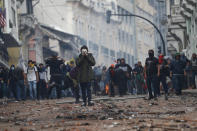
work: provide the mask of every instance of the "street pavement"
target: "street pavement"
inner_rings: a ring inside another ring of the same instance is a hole
[[[182,96],[175,96],[171,94],[168,101],[165,100],[163,96],[159,97],[158,100],[154,100],[148,101],[144,99],[144,96],[130,96],[110,98],[106,96],[102,97],[94,97],[94,101],[95,105],[91,107],[81,107],[80,104],[74,104],[74,98],[66,98],[58,100],[27,101],[23,102],[7,102],[1,100],[0,111],[0,131],[68,131],[150,131],[193,131],[197,131],[197,90],[185,90]]]

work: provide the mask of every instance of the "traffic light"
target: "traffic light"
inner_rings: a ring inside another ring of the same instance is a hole
[[[158,54],[161,54],[161,46],[158,46]]]
[[[106,15],[107,18],[106,18],[108,25],[110,23],[111,13],[111,11],[109,10],[107,10]]]

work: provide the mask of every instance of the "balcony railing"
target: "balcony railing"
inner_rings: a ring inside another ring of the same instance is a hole
[[[195,5],[190,4],[185,0],[183,0],[182,5],[183,8],[188,12],[192,14],[195,10]]]
[[[189,4],[190,3],[196,5],[197,3],[197,1],[195,0],[187,0]]]
[[[9,58],[8,53],[5,47],[2,47],[0,44],[0,62],[2,62],[7,65],[8,65]]]

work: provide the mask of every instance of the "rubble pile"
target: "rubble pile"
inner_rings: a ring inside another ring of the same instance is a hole
[[[29,101],[15,103],[15,102],[2,103],[0,106],[0,131],[39,131],[37,130],[55,131],[105,131],[103,130],[110,131],[116,130],[120,131],[139,130],[141,131],[150,129],[151,130],[161,131],[166,130],[166,131],[173,130],[197,130],[197,93],[191,93],[186,92],[180,97],[170,96],[168,101],[165,101],[163,97],[161,97],[156,101],[147,101],[142,98],[138,99],[133,99],[111,100],[109,101],[105,100],[95,101],[95,105],[91,107],[81,107],[81,105],[72,103],[57,104],[58,100]]]

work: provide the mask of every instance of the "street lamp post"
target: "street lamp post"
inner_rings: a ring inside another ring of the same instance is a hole
[[[109,9],[106,13],[107,17],[107,21],[108,25],[110,22],[110,17],[113,16],[132,16],[140,18],[145,20],[151,24],[151,26],[152,24],[155,29],[156,29],[160,36],[163,44],[163,54],[166,55],[165,44],[164,39],[160,31],[156,25],[154,23],[147,19],[141,16],[133,14],[112,14],[110,10]]]

